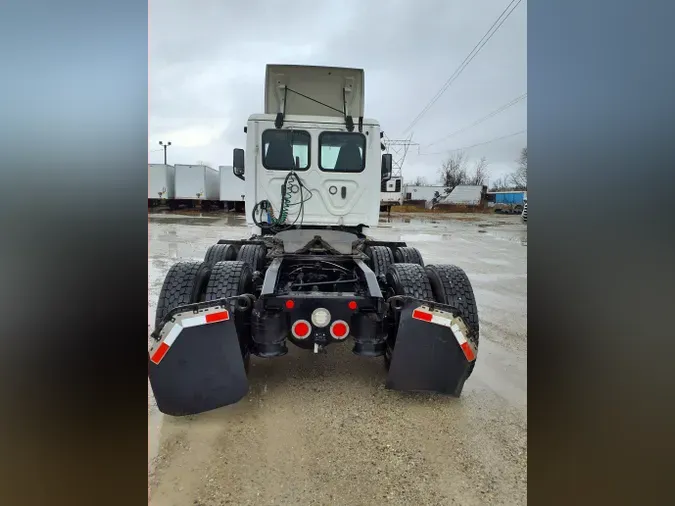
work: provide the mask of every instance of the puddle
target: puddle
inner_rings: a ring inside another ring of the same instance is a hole
[[[422,242],[437,242],[447,240],[451,238],[451,234],[426,234],[421,233],[417,234],[402,234],[399,239],[404,242],[412,241],[411,242],[417,241]]]

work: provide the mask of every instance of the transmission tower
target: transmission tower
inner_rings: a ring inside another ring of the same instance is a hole
[[[383,141],[386,152],[392,155],[392,177],[402,177],[402,169],[410,146],[419,146],[419,144],[412,141],[412,134],[406,139],[390,139],[385,134]]]

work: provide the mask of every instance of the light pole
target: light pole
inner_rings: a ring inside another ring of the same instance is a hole
[[[159,145],[162,146],[163,146],[164,152],[164,164],[167,165],[167,147],[171,145],[171,142],[163,143],[163,141],[159,141]]]

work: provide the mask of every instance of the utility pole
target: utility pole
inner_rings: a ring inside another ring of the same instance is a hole
[[[419,146],[419,144],[411,141],[412,137],[412,133],[407,139],[391,139],[385,136],[383,142],[387,153],[392,154],[392,177],[402,177],[402,168],[410,146]]]
[[[171,142],[163,143],[163,141],[159,141],[159,145],[162,146],[163,146],[164,152],[164,164],[167,165],[167,147],[171,145]]]

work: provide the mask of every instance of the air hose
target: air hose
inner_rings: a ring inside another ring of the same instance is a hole
[[[261,229],[274,229],[280,227],[285,226],[289,213],[289,209],[292,204],[292,193],[290,190],[290,180],[292,176],[301,188],[305,186],[294,171],[290,171],[286,176],[281,186],[281,202],[278,219],[275,215],[271,202],[267,200],[263,200],[257,203],[252,211],[252,218],[254,223]],[[262,223],[258,216],[261,210],[267,211],[268,217],[268,223]],[[305,204],[301,194],[300,205]]]

